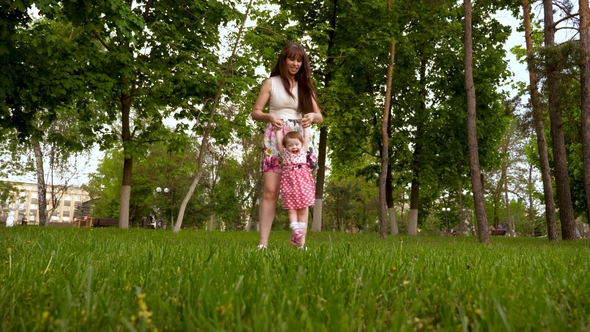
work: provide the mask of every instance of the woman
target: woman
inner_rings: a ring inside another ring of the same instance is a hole
[[[264,174],[264,194],[259,210],[260,239],[258,248],[262,249],[267,247],[270,232],[275,215],[281,177],[279,161],[279,154],[274,130],[280,130],[284,133],[293,130],[301,132],[313,123],[322,123],[323,119],[319,109],[313,84],[311,80],[311,71],[308,57],[303,47],[293,41],[283,48],[274,67],[271,72],[271,77],[264,82],[251,114],[253,120],[267,123],[264,137],[263,154],[261,162],[261,168]],[[269,113],[264,113],[264,108],[270,100]],[[305,221],[307,224],[307,212],[305,212]]]

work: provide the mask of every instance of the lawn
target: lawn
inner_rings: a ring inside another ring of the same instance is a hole
[[[587,240],[551,243],[546,239],[524,238],[492,238],[490,247],[481,246],[474,237],[449,238],[396,236],[382,239],[376,234],[312,233],[308,238],[309,251],[298,250],[288,243],[289,233],[282,231],[272,233],[269,249],[256,251],[258,233],[185,231],[178,234],[160,230],[50,228],[20,226],[10,228],[0,227],[1,268],[0,273],[0,330],[5,331],[222,331],[425,331],[492,331],[589,330],[590,326],[590,284],[589,278],[590,244]]]

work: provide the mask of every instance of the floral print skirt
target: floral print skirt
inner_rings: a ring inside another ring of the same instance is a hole
[[[261,164],[261,171],[268,172],[281,173],[282,159],[278,150],[276,140],[275,131],[271,123],[268,123],[266,127],[263,140]],[[301,125],[301,119],[283,119],[283,134],[284,134],[290,131],[296,131],[302,133],[303,129]],[[318,168],[317,160],[317,156],[313,149],[310,141],[308,144],[307,158],[307,162],[309,169],[314,170]]]

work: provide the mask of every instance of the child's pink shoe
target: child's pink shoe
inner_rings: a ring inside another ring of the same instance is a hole
[[[292,236],[290,239],[290,243],[293,245],[297,246],[301,246],[301,243],[304,236],[304,234],[303,230],[299,228],[295,228],[294,230],[293,228]]]

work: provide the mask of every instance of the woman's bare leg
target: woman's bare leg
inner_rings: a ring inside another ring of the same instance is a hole
[[[266,246],[268,245],[268,240],[276,212],[276,203],[278,198],[279,192],[281,173],[265,172],[264,175],[264,189],[263,198],[259,208],[259,227],[260,239],[259,244]]]

